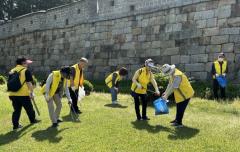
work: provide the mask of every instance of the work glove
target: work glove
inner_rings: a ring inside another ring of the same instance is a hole
[[[34,92],[31,92],[30,94],[30,98],[33,99],[34,99],[35,95]]]
[[[167,97],[165,91],[162,95],[162,99],[167,100]]]
[[[226,75],[226,73],[221,74],[225,77]]]
[[[216,77],[219,77],[219,74],[215,74]]]
[[[49,101],[50,99],[49,95],[47,94],[45,94],[45,97],[46,101]]]
[[[68,102],[68,104],[72,104],[72,99],[69,99]]]
[[[160,91],[158,89],[155,93],[156,96],[160,96]]]
[[[113,88],[117,91],[115,92],[117,92],[120,90],[116,87]]]
[[[162,98],[163,99],[167,101],[167,96],[165,95],[163,95]]]
[[[76,91],[76,87],[74,86],[71,87],[72,91]]]
[[[142,89],[142,85],[140,83],[136,83],[138,89]]]

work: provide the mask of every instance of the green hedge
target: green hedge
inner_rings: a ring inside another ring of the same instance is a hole
[[[96,80],[92,81],[92,82],[94,86],[94,91],[99,92],[104,92],[108,93],[109,92],[109,88],[106,85],[104,80]],[[119,84],[119,92],[122,93],[130,93],[131,89],[130,90],[131,86],[131,81],[129,80],[122,80],[124,81],[120,81]]]
[[[1,75],[0,76],[0,85],[4,85],[6,82],[6,77]]]

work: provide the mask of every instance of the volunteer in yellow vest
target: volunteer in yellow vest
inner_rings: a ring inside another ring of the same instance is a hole
[[[134,75],[132,79],[131,94],[134,99],[135,105],[135,109],[137,120],[150,120],[147,116],[147,102],[148,102],[146,98],[148,85],[151,82],[154,87],[155,90],[155,94],[159,96],[160,94],[157,83],[155,81],[153,73],[151,71],[151,67],[155,66],[152,59],[148,59],[145,61],[145,65],[144,67],[137,70]],[[140,108],[140,103],[139,98],[141,98],[142,104],[142,115],[141,117],[139,106]]]
[[[78,100],[78,95],[79,87],[83,87],[84,78],[83,74],[83,70],[86,65],[87,65],[88,61],[87,59],[82,57],[79,62],[79,63],[72,66],[72,74],[70,78],[70,86],[69,88],[72,101],[73,102],[71,111],[74,112],[74,111],[78,114],[82,113],[81,112],[79,109],[78,104],[77,106]]]
[[[38,123],[40,121],[35,119],[35,112],[31,101],[34,97],[33,93],[33,89],[32,82],[33,80],[31,72],[28,69],[28,65],[32,63],[32,61],[27,59],[24,57],[18,57],[16,61],[16,67],[12,69],[9,73],[9,75],[11,75],[15,72],[18,72],[19,74],[19,78],[21,83],[21,87],[18,91],[14,92],[9,91],[9,97],[12,102],[12,104],[14,111],[12,117],[13,129],[15,130],[22,127],[19,123],[22,107],[24,108],[26,112],[31,123],[32,124]]]
[[[110,74],[105,80],[106,85],[109,87],[112,99],[112,104],[118,104],[117,98],[117,94],[119,90],[119,86],[118,85],[119,81],[121,81],[123,77],[127,75],[128,74],[128,70],[126,68],[122,67],[119,71],[116,71]]]
[[[225,87],[221,87],[218,82],[216,78],[217,77],[222,76],[226,77],[226,73],[228,72],[228,68],[227,59],[226,61],[224,53],[220,53],[218,57],[218,60],[215,61],[212,66],[212,70],[213,82],[213,86],[214,98],[217,99],[219,98],[218,93],[219,88],[220,88],[221,98],[224,99],[226,98],[225,91]]]
[[[162,70],[163,74],[170,77],[169,83],[166,90],[163,94],[162,98],[166,100],[167,100],[169,96],[173,93],[174,95],[175,100],[176,104],[176,116],[175,120],[171,121],[172,125],[176,127],[182,127],[182,121],[184,114],[186,108],[190,100],[193,96],[194,95],[194,91],[186,75],[175,67],[175,65],[171,65],[165,64],[164,66],[163,64]]]
[[[62,106],[61,99],[63,95],[64,91],[68,99],[69,103],[72,103],[68,87],[68,83],[67,79],[70,79],[71,72],[71,68],[69,67],[62,67],[60,71],[53,71],[48,77],[45,84],[42,86],[41,90],[44,95],[48,105],[48,109],[50,118],[52,122],[52,127],[57,127],[60,122],[63,122],[59,118]],[[56,106],[56,109],[54,108],[54,102]]]

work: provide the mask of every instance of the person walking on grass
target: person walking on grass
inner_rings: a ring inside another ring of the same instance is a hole
[[[77,106],[78,102],[78,97],[79,87],[83,87],[84,78],[83,74],[83,70],[86,65],[87,65],[88,61],[87,59],[82,57],[79,62],[79,63],[76,64],[72,66],[71,71],[72,69],[69,85],[70,94],[73,104],[72,108],[70,109],[73,113],[74,111],[78,114],[82,113],[81,112],[79,109],[78,104]]]
[[[145,62],[145,66],[137,70],[134,75],[132,79],[131,94],[134,99],[135,105],[135,109],[137,120],[150,120],[147,116],[147,102],[148,102],[146,98],[148,85],[151,82],[155,90],[155,94],[159,96],[160,94],[156,81],[152,72],[151,71],[151,67],[155,66],[152,59],[147,59]],[[141,98],[142,104],[142,115],[141,117],[139,106],[140,108],[140,103],[139,98]]]
[[[46,84],[43,85],[41,90],[44,95],[47,102],[49,114],[50,118],[52,122],[52,127],[57,127],[60,122],[63,122],[59,118],[62,107],[62,105],[61,101],[64,91],[68,100],[70,105],[72,103],[72,99],[71,99],[68,87],[68,83],[67,79],[70,79],[71,69],[70,67],[62,67],[61,70],[57,71],[53,71],[48,77],[46,81]],[[54,102],[56,106],[56,110],[54,107]]]
[[[174,120],[169,123],[172,123],[172,126],[178,127],[182,127],[182,121],[184,114],[186,108],[190,100],[193,96],[194,95],[194,91],[186,75],[175,67],[175,65],[172,65],[166,64],[162,66],[162,71],[165,76],[170,76],[169,83],[165,92],[163,93],[162,98],[165,100],[167,100],[169,96],[173,93],[174,93],[174,96],[176,104],[176,116],[175,120]]]
[[[32,84],[33,80],[31,72],[28,69],[28,65],[32,63],[32,61],[22,56],[21,56],[17,58],[16,63],[16,67],[12,69],[9,73],[8,85],[9,97],[12,102],[12,104],[14,111],[12,115],[13,130],[15,130],[23,127],[19,124],[19,123],[22,107],[24,108],[27,114],[31,124],[34,124],[40,122],[40,121],[36,119],[35,112],[32,104],[31,99],[34,99],[33,86]],[[13,88],[18,86],[18,88],[14,89]]]
[[[218,58],[212,65],[212,73],[211,71],[213,78],[213,86],[214,98],[217,99],[219,98],[218,94],[219,88],[220,90],[221,99],[225,99],[226,97],[225,91],[225,87],[220,86],[218,80],[217,82],[217,77],[224,76],[222,77],[226,77],[226,73],[228,72],[228,64],[226,58],[225,60],[225,55],[224,53],[220,53],[218,56]]]
[[[128,74],[128,70],[126,68],[122,67],[119,71],[116,71],[110,74],[105,80],[106,85],[109,87],[112,99],[112,104],[118,104],[117,98],[118,90],[119,92],[119,87],[118,85],[120,80],[121,82],[122,78]]]

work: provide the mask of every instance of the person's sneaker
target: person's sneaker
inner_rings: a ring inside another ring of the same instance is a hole
[[[53,128],[57,128],[58,127],[58,123],[53,123],[51,127]]]
[[[36,124],[41,122],[41,120],[36,120],[38,119],[34,120],[34,121],[30,123],[32,124]]]
[[[63,121],[59,119],[58,118],[57,123],[62,123]]]
[[[23,126],[19,124],[18,126],[14,126],[13,129],[14,130],[16,130],[22,128]]]
[[[112,101],[113,106],[114,105],[117,105],[118,103],[118,101]]]
[[[143,119],[140,117],[138,117],[136,121],[141,121]]]
[[[175,122],[176,123],[174,123],[171,125],[177,128],[179,128],[183,127],[183,125]]]
[[[81,114],[82,112],[79,110],[76,111],[77,114]]]
[[[147,117],[144,117],[141,119],[146,121],[151,119]]]
[[[170,121],[170,123],[176,123],[176,120],[172,120],[174,121]]]

